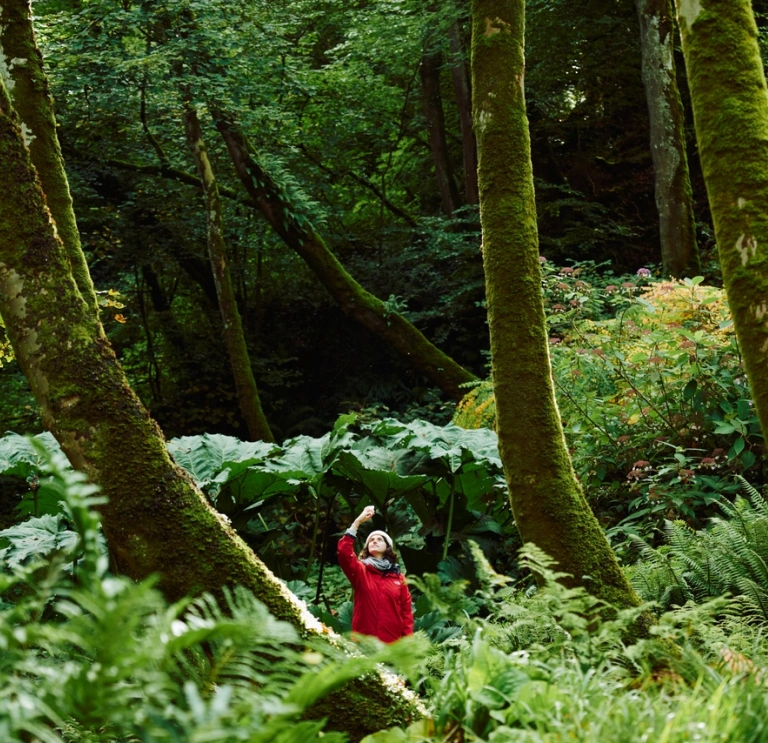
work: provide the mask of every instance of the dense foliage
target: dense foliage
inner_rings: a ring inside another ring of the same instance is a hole
[[[184,142],[182,116],[184,85],[199,108],[206,140],[225,203],[225,230],[235,288],[263,404],[278,440],[301,434],[319,436],[346,410],[380,403],[399,413],[412,406],[433,415],[437,402],[434,390],[334,306],[311,273],[250,206],[208,112],[216,104],[237,114],[265,169],[279,183],[292,212],[316,227],[343,263],[364,286],[402,312],[443,349],[475,373],[483,374],[487,346],[477,207],[464,192],[459,99],[454,88],[454,72],[467,65],[467,7],[457,3],[371,2],[363,8],[335,0],[313,3],[198,3],[181,22],[186,3],[46,0],[35,5],[37,30],[50,76],[79,227],[97,289],[122,292],[124,307],[106,309],[102,317],[135,388],[169,436],[215,432],[244,436],[222,344],[213,283],[205,252],[205,212],[189,177],[195,170]],[[642,89],[637,21],[633,4],[529,2],[526,86],[542,248],[553,260],[608,260],[618,273],[659,261],[646,103]],[[426,55],[437,55],[447,157],[460,199],[450,217],[442,211],[428,140],[429,127],[418,72]],[[702,245],[711,249],[706,201],[691,154]],[[0,423],[26,431],[36,421],[0,401]],[[13,385],[15,365],[0,371],[3,384]]]
[[[323,722],[300,719],[313,703],[348,681],[377,670],[379,662],[393,663],[405,671],[419,655],[419,643],[407,642],[363,656],[350,657],[340,650],[330,657],[327,643],[319,647],[298,635],[291,625],[274,620],[260,602],[243,589],[225,590],[226,603],[221,607],[210,595],[168,606],[149,580],[138,584],[110,573],[95,509],[103,501],[81,475],[71,470],[60,452],[50,455],[38,441],[14,456],[19,466],[35,451],[49,492],[58,496],[56,518],[39,517],[3,533],[10,545],[2,551],[5,569],[0,576],[0,625],[2,696],[0,707],[0,734],[4,741],[36,740],[51,743],[83,741],[235,741],[298,743],[317,739],[343,741],[345,736],[322,732]],[[40,541],[39,534],[57,532],[58,538]]]
[[[643,272],[632,281],[625,277],[594,277],[590,265],[558,267],[545,265],[545,292],[548,299],[551,353],[561,415],[576,470],[596,510],[616,541],[628,534],[649,534],[666,520],[683,519],[696,528],[713,514],[712,505],[739,490],[732,475],[741,474],[758,483],[765,482],[766,453],[764,440],[753,409],[723,291],[703,284],[700,277],[679,282],[651,281]],[[460,426],[494,426],[494,403],[489,382],[471,390],[453,418]]]
[[[32,743],[274,742],[346,741],[316,707],[343,685],[380,681],[424,706],[408,728],[375,731],[363,743],[505,743],[509,741],[768,741],[768,504],[768,459],[721,281],[696,145],[686,131],[703,276],[673,282],[659,277],[658,223],[636,8],[631,2],[528,0],[525,81],[550,357],[559,408],[574,472],[644,606],[620,611],[575,587],[535,545],[520,543],[498,454],[491,380],[471,384],[456,410],[393,349],[363,330],[243,187],[219,124],[235,121],[286,220],[314,232],[356,280],[384,302],[386,324],[400,313],[473,375],[487,376],[489,347],[472,134],[468,127],[469,5],[453,1],[167,0],[35,0],[34,23],[55,100],[58,128],[83,243],[107,333],[135,391],[168,436],[168,450],[222,518],[308,608],[305,618],[323,634],[312,638],[270,615],[265,605],[239,585],[169,603],[156,588],[158,576],[135,582],[118,573],[116,552],[100,528],[100,491],[70,466],[41,420],[0,321],[0,741]],[[350,632],[352,589],[336,563],[335,542],[359,510],[375,505],[374,526],[392,534],[413,594],[416,636],[386,647],[372,640],[353,646],[333,634]],[[277,444],[248,441],[222,336],[219,295],[206,248],[208,217],[183,127],[188,110],[196,110],[223,204],[223,238],[248,354]],[[639,615],[657,618],[649,637],[635,637]],[[676,50],[681,99],[690,114],[685,71]],[[6,60],[0,49],[0,81],[23,59]],[[766,14],[758,14],[760,41],[766,55]]]
[[[768,692],[763,682],[768,655],[762,637],[767,616],[757,601],[765,596],[764,560],[768,550],[765,501],[753,488],[746,488],[752,505],[742,498],[699,540],[673,535],[670,551],[645,548],[650,560],[631,574],[647,598],[660,598],[665,607],[653,637],[627,646],[624,637],[640,609],[613,614],[582,589],[565,589],[547,557],[528,544],[519,554],[521,568],[539,575],[538,589],[496,573],[477,544],[471,543],[473,583],[428,573],[410,581],[432,613],[431,643],[411,638],[384,649],[370,645],[366,658],[331,655],[299,637],[291,627],[272,619],[260,603],[242,590],[227,591],[225,608],[208,596],[168,606],[148,581],[137,585],[110,573],[94,507],[99,505],[96,489],[43,446],[52,442],[45,437],[38,441],[4,438],[1,457],[6,471],[38,473],[57,508],[58,541],[32,543],[31,538],[52,526],[39,517],[5,531],[0,637],[2,641],[0,727],[4,740],[77,741],[274,741],[345,740],[344,736],[323,729],[323,721],[302,720],[302,713],[327,692],[384,662],[406,672],[427,703],[426,716],[405,730],[381,731],[365,741],[548,741],[572,739],[758,741],[764,738]],[[663,571],[676,575],[675,588],[658,597],[653,586],[671,586]],[[719,596],[726,587],[748,589],[733,601]],[[698,567],[710,560],[710,578],[706,586]],[[764,569],[749,575],[750,564]]]

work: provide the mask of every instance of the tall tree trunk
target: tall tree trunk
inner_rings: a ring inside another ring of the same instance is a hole
[[[477,205],[479,201],[477,177],[477,146],[472,124],[471,95],[469,76],[465,50],[462,41],[458,22],[454,22],[450,29],[450,48],[453,58],[451,66],[451,70],[459,115],[462,139],[462,151],[464,171],[465,202],[470,205]]]
[[[655,197],[658,211],[662,262],[665,273],[677,277],[694,275],[701,270],[695,231],[692,194],[685,147],[684,114],[676,79],[674,56],[674,25],[671,0],[636,0],[639,21],[642,58],[642,75],[649,113],[651,150],[655,173]]]
[[[460,197],[453,176],[446,137],[444,115],[440,85],[440,77],[442,65],[442,54],[438,51],[433,51],[428,48],[423,53],[419,71],[421,80],[423,103],[429,142],[443,211],[449,218],[461,204]]]
[[[541,291],[541,279],[529,133],[524,100],[524,0],[472,0],[472,60],[473,115],[478,142],[480,204],[493,377],[500,453],[507,479],[514,518],[524,541],[536,544],[556,560],[560,569],[572,575],[571,583],[584,585],[590,593],[618,607],[638,606],[639,601],[620,568],[604,534],[585,499],[571,465],[554,396]]]
[[[103,509],[103,528],[120,570],[137,580],[159,572],[161,588],[171,600],[202,591],[220,592],[222,585],[245,585],[276,615],[308,634],[314,632],[305,609],[208,504],[188,476],[170,460],[161,432],[130,388],[93,309],[86,304],[72,276],[69,258],[54,226],[22,136],[21,123],[11,105],[4,78],[0,79],[0,310],[19,363],[38,402],[44,426],[55,435],[72,464],[101,485],[110,502]],[[325,708],[333,728],[350,731],[358,740],[362,734],[407,721],[416,711],[411,700],[390,681],[374,677],[337,692],[336,703]]]
[[[0,17],[0,68],[5,67],[8,76],[6,85],[17,113],[22,121],[22,129],[42,185],[47,203],[72,266],[72,272],[80,292],[87,304],[96,312],[98,305],[91,277],[82,250],[57,134],[53,103],[43,65],[42,56],[37,48],[31,18],[30,0],[3,0]]]
[[[217,127],[225,142],[240,180],[255,205],[286,244],[302,257],[344,312],[387,343],[416,369],[452,398],[460,399],[465,392],[460,385],[475,380],[474,376],[429,342],[420,331],[399,314],[358,284],[328,248],[323,240],[308,222],[290,208],[279,187],[261,167],[253,154],[250,144],[236,125],[220,112],[213,112]]]
[[[202,186],[206,210],[208,252],[215,282],[225,342],[234,379],[240,410],[247,425],[251,440],[261,440],[271,442],[275,440],[263,411],[244,335],[240,314],[238,310],[227,259],[223,228],[222,210],[217,183],[205,146],[198,117],[195,108],[187,107],[184,118],[188,144],[193,155]]]
[[[705,184],[714,225],[724,283],[745,368],[763,433],[768,437],[768,92],[757,40],[758,32],[749,0],[677,0],[677,9],[694,115],[694,122]]]

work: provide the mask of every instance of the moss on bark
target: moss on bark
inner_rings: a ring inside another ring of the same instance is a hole
[[[684,120],[683,108],[677,84],[674,57],[674,25],[671,0],[636,0],[640,29],[642,57],[642,74],[649,113],[651,151],[655,173],[655,193],[659,222],[662,262],[665,272],[676,277],[691,276],[701,271],[695,229],[692,194],[685,147]]]
[[[238,175],[245,189],[259,210],[288,246],[304,260],[344,312],[387,343],[414,368],[451,397],[459,401],[464,393],[461,385],[477,378],[436,347],[411,323],[357,283],[306,220],[292,212],[278,185],[261,167],[253,154],[249,143],[232,121],[219,112],[215,114],[216,124],[226,144]]]
[[[18,359],[40,407],[43,423],[55,436],[72,463],[101,485],[110,502],[103,509],[103,526],[118,569],[137,580],[159,572],[161,588],[171,601],[205,590],[217,594],[224,585],[245,585],[279,618],[289,621],[303,633],[322,633],[322,628],[295,597],[284,587],[205,500],[188,475],[170,460],[162,434],[129,386],[97,318],[80,293],[70,271],[69,259],[51,220],[39,182],[23,140],[21,125],[0,77],[0,229],[0,311]],[[402,724],[419,712],[410,699],[394,686],[374,677],[361,688],[351,685],[338,692],[339,704],[330,708],[330,726],[343,731],[350,721],[333,711],[362,697],[371,702],[358,705],[354,729],[376,730],[388,721],[383,710],[391,710],[391,724]]]
[[[768,434],[768,94],[757,38],[758,34],[750,2],[746,0],[677,0],[677,9],[694,115],[694,121],[703,173],[713,220],[725,287],[743,360],[763,433]]]
[[[543,306],[529,134],[524,99],[524,0],[474,0],[472,6],[472,58],[473,114],[478,146],[480,207],[494,386],[500,452],[508,484],[512,510],[523,540],[537,544],[557,561],[560,569],[573,575],[572,582],[586,587],[594,595],[619,607],[638,606],[639,600],[621,570],[603,532],[586,501],[572,469],[555,400],[548,351],[548,341]]]
[[[185,129],[189,147],[194,159],[202,187],[206,210],[208,252],[215,283],[225,342],[234,379],[240,410],[246,422],[251,440],[275,441],[274,437],[264,414],[245,339],[229,270],[225,244],[221,203],[216,179],[206,150],[198,117],[194,108],[188,108],[185,114]]]
[[[37,48],[31,17],[30,0],[2,0],[2,22],[0,26],[0,68],[5,67],[8,77],[6,84],[14,106],[23,124],[23,131],[59,236],[68,254],[77,286],[85,301],[95,312],[99,309],[93,285],[83,253],[57,134],[53,103],[43,65],[42,56]]]

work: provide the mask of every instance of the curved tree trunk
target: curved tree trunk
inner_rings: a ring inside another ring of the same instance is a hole
[[[701,270],[696,239],[692,194],[685,147],[684,114],[676,79],[674,57],[674,27],[671,0],[636,0],[639,21],[642,58],[642,75],[649,113],[651,150],[655,173],[655,195],[659,221],[662,263],[665,273],[677,277],[694,275]]]
[[[572,575],[571,583],[583,585],[592,594],[618,607],[639,606],[639,599],[629,585],[596,518],[590,510],[571,466],[554,395],[541,290],[541,277],[529,136],[524,97],[524,0],[472,0],[472,61],[473,115],[478,143],[480,206],[498,436],[515,521],[524,541],[536,544],[557,561],[560,569]]]
[[[5,67],[8,77],[6,85],[17,113],[22,121],[22,128],[33,162],[43,186],[47,204],[72,266],[72,272],[80,292],[87,304],[96,312],[98,305],[91,277],[82,251],[70,193],[56,130],[55,114],[41,55],[36,45],[31,18],[30,0],[4,0],[0,11],[0,70]]]
[[[213,111],[216,125],[225,142],[239,178],[254,204],[284,241],[291,248],[306,262],[344,312],[387,343],[416,369],[447,394],[458,400],[466,393],[459,385],[475,380],[475,376],[466,370],[427,340],[422,333],[403,317],[357,283],[328,248],[323,240],[306,220],[289,209],[279,187],[259,164],[253,154],[249,143],[237,126],[220,112]]]
[[[743,360],[763,433],[768,437],[768,92],[757,40],[758,32],[749,0],[677,0],[677,9],[700,156],[716,237],[725,287]]]
[[[240,410],[247,425],[251,440],[261,440],[271,442],[275,440],[263,411],[247,347],[229,270],[223,231],[222,209],[217,184],[205,146],[198,117],[194,108],[189,107],[185,112],[185,129],[189,146],[194,158],[204,195],[206,212],[208,252],[215,282],[219,308],[222,320],[224,338],[234,379]]]
[[[103,509],[103,528],[120,570],[137,580],[159,572],[161,588],[171,601],[201,591],[219,592],[222,586],[240,584],[252,590],[276,616],[288,621],[305,633],[316,632],[312,617],[209,505],[189,477],[170,460],[162,434],[128,384],[93,309],[86,304],[72,276],[69,259],[52,221],[2,77],[0,81],[0,310],[19,363],[38,402],[45,427],[53,433],[73,465],[101,485],[110,502]],[[402,724],[416,713],[412,699],[390,682],[370,677],[366,683],[337,691],[336,703],[326,705],[332,728],[350,731],[357,739],[384,726]]]

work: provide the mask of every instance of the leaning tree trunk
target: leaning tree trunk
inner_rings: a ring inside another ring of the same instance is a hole
[[[523,540],[537,545],[557,561],[560,569],[572,575],[571,583],[584,585],[589,592],[615,606],[627,607],[639,604],[578,484],[569,457],[554,396],[541,291],[541,280],[529,134],[524,99],[524,0],[472,0],[472,59],[473,115],[478,142],[480,207],[492,364],[500,453],[508,484],[513,515]]]
[[[187,107],[184,118],[188,144],[193,155],[202,186],[206,209],[207,239],[209,257],[214,277],[225,342],[234,379],[240,410],[247,425],[251,440],[275,441],[263,411],[247,347],[229,270],[223,228],[222,210],[217,183],[205,146],[198,117],[195,108]]]
[[[677,10],[694,116],[694,123],[726,292],[745,368],[763,433],[768,437],[768,93],[758,43],[758,32],[749,0],[677,0]]]
[[[22,128],[33,162],[43,186],[47,203],[72,266],[72,272],[80,292],[87,304],[97,311],[98,305],[91,277],[82,251],[68,183],[63,164],[56,128],[55,114],[41,55],[35,41],[29,0],[4,0],[0,9],[0,75],[5,67],[7,77],[6,85],[17,113],[22,121]]]
[[[44,426],[54,434],[73,465],[101,485],[110,502],[103,508],[103,527],[119,569],[136,580],[158,572],[161,588],[171,601],[202,590],[219,594],[223,585],[242,585],[252,590],[274,615],[288,621],[307,634],[318,631],[311,626],[312,618],[294,596],[282,585],[205,500],[190,478],[170,460],[161,432],[129,386],[93,309],[84,301],[71,273],[69,258],[53,224],[4,82],[0,77],[0,309],[18,361],[38,402]],[[336,704],[327,706],[331,727],[350,732],[358,738],[385,725],[401,724],[414,714],[413,700],[382,678],[368,678],[365,683],[339,691]]]
[[[418,371],[447,394],[458,400],[467,392],[460,385],[473,381],[475,377],[427,340],[424,335],[400,314],[359,285],[345,269],[308,222],[292,210],[278,185],[260,166],[253,153],[249,142],[235,124],[220,112],[213,111],[216,125],[225,142],[239,178],[254,204],[285,243],[303,259],[346,314],[383,340]]]
[[[642,58],[642,75],[649,113],[651,150],[655,173],[655,198],[658,212],[662,263],[664,272],[674,277],[693,276],[701,270],[696,239],[692,194],[685,146],[684,115],[676,78],[674,55],[674,27],[671,0],[636,0],[639,21]]]

